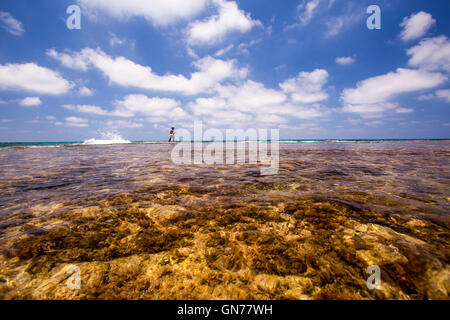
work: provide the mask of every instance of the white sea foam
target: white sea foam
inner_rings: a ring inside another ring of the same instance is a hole
[[[100,145],[119,144],[128,144],[132,142],[122,138],[119,134],[115,133],[107,132],[105,133],[101,133],[102,139],[96,139],[94,138],[86,140],[81,144],[86,145]]]

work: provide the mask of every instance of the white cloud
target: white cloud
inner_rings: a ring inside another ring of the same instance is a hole
[[[50,115],[46,117],[47,120],[52,121],[56,120],[56,117],[51,115]]]
[[[256,40],[251,40],[250,42],[246,43],[241,43],[238,47],[238,48],[242,53],[249,54],[249,48],[253,47],[255,45],[261,41],[260,39]]]
[[[288,120],[284,118],[274,114],[260,114],[256,115],[256,122],[258,123],[265,124],[263,123],[272,124],[276,123],[278,124],[287,123],[288,121]]]
[[[108,77],[110,82],[119,85],[126,87],[134,87],[151,90],[177,92],[189,95],[207,92],[211,90],[215,85],[227,79],[236,78],[244,78],[247,74],[247,69],[238,69],[236,66],[236,60],[223,60],[215,59],[209,56],[196,61],[193,64],[198,71],[191,74],[189,79],[181,75],[174,75],[168,74],[161,76],[155,74],[149,66],[143,66],[135,63],[123,57],[118,57],[114,58],[108,55],[99,49],[95,50],[88,48],[84,48],[81,52],[69,53],[58,53],[52,49],[47,52],[50,56],[60,61],[64,66],[76,69],[86,70],[91,67],[95,67]]]
[[[127,117],[131,117],[138,115],[149,117],[157,122],[162,122],[171,119],[173,120],[188,119],[189,115],[180,107],[180,102],[173,99],[156,97],[150,98],[145,95],[136,94],[127,96],[122,100],[118,100],[115,102],[116,110],[111,113],[113,115]]]
[[[135,16],[144,18],[148,21],[155,25],[165,26],[180,20],[184,20],[189,19],[200,13],[206,6],[209,0],[128,0],[78,0],[76,1],[89,11],[98,12],[122,20],[126,20]]]
[[[382,121],[376,120],[375,121],[367,122],[366,121],[365,125],[370,126],[375,126],[382,125],[383,123]]]
[[[432,93],[421,95],[418,98],[418,100],[422,101],[426,101],[438,99],[442,99],[448,102],[450,102],[450,89],[441,89],[443,90],[438,90],[434,93]]]
[[[218,7],[218,14],[210,17],[204,21],[197,21],[190,23],[187,29],[187,42],[192,45],[212,44],[223,40],[230,32],[239,32],[244,33],[249,31],[256,26],[263,26],[259,20],[253,20],[250,15],[239,9],[238,5],[235,1],[213,0],[214,4]]]
[[[130,118],[136,116],[151,117],[152,120],[156,122],[161,122],[169,120],[189,119],[189,115],[180,107],[181,103],[173,99],[154,97],[150,98],[145,95],[139,94],[125,96],[122,100],[117,100],[114,102],[115,110],[110,111],[94,105],[73,105],[67,104],[62,106],[64,109],[81,113],[99,116],[106,116]],[[130,124],[130,122],[120,121],[114,121],[115,124]]]
[[[110,36],[109,43],[111,47],[122,46],[127,46],[128,49],[134,50],[136,43],[136,41],[135,40],[131,40],[124,38],[120,38],[115,34],[111,32],[109,34]]]
[[[358,113],[368,116],[380,116],[383,112],[396,108],[397,104],[390,101],[400,94],[433,88],[445,82],[448,78],[440,73],[433,73],[422,70],[413,70],[400,68],[395,71],[387,74],[366,79],[358,83],[356,88],[349,89],[345,89],[342,94],[341,99],[344,104],[344,112]]]
[[[415,70],[399,68],[394,72],[364,80],[358,83],[356,89],[345,89],[342,97],[345,102],[352,104],[356,104],[365,103],[370,104],[383,102],[394,97],[399,94],[432,88],[446,81],[447,77],[439,73],[433,73],[421,70]]]
[[[72,111],[77,111],[77,112],[90,114],[97,115],[108,115],[109,113],[108,111],[103,109],[100,107],[92,105],[69,105],[67,104],[62,106],[64,109]]]
[[[39,97],[28,97],[19,101],[19,105],[27,107],[36,106],[38,106],[42,104],[42,102]]]
[[[379,103],[365,104],[359,104],[355,105],[351,104],[345,104],[343,110],[344,112],[360,114],[367,118],[382,117],[383,113],[389,110],[395,109],[398,105],[394,103],[384,102]]]
[[[231,85],[227,86],[221,86],[216,89],[221,99],[226,101],[225,105],[219,101],[219,105],[223,104],[227,108],[235,109],[243,112],[262,113],[275,113],[278,111],[273,107],[278,107],[288,100],[284,93],[273,89],[266,89],[263,84],[249,80],[242,85],[238,86]]]
[[[81,87],[78,92],[79,95],[82,96],[92,96],[94,93],[94,91],[86,87]]]
[[[425,39],[420,42],[419,45],[413,47],[407,50],[407,54],[411,57],[409,61],[409,65],[413,67],[417,67],[429,70],[444,70],[450,73],[450,40],[446,36],[442,35],[442,36],[431,38]]]
[[[125,40],[118,38],[114,33],[110,32],[110,37],[111,35],[109,42],[111,47],[113,47],[119,45],[119,46],[124,44],[125,42]]]
[[[73,117],[68,117],[64,119],[66,120],[65,125],[71,127],[88,127],[88,120],[83,118]]]
[[[109,120],[108,122],[107,120],[107,125],[112,128],[118,129],[119,128],[139,128],[143,127],[143,124],[129,121],[123,120]]]
[[[336,36],[340,33],[343,28],[345,24],[346,18],[342,16],[343,17],[336,17],[331,19],[330,21],[326,22],[327,28],[326,32],[324,33],[325,37],[331,37]]]
[[[300,72],[298,76],[294,78],[289,79],[282,83],[280,85],[284,92],[291,94],[291,97],[294,102],[305,103],[313,103],[323,101],[328,99],[328,95],[322,87],[327,83],[328,77],[328,71],[321,69],[317,69],[312,72]]]
[[[234,46],[235,45],[231,44],[226,47],[219,50],[214,54],[216,57],[220,57],[224,55],[234,48]]]
[[[315,104],[306,106],[295,101],[284,91],[267,88],[261,83],[249,80],[240,85],[217,86],[215,96],[206,98],[198,98],[194,101],[188,104],[194,115],[203,119],[210,124],[215,124],[221,127],[226,126],[237,127],[247,126],[251,120],[253,126],[257,126],[280,125],[286,122],[288,118],[309,119],[326,116],[329,112],[322,106]],[[305,89],[305,83],[300,81],[301,89]],[[298,89],[298,83],[296,82],[292,90]]]
[[[58,95],[66,93],[71,89],[72,84],[63,78],[56,72],[46,68],[41,67],[34,63],[28,63],[24,64],[12,64],[0,65],[0,90],[11,90],[28,91],[43,94]]]
[[[345,13],[339,16],[331,17],[328,18],[326,23],[326,29],[323,35],[327,38],[336,36],[340,34],[344,30],[349,28],[353,24],[357,23],[361,23],[366,17],[365,13],[366,9],[361,5],[354,2],[347,2],[347,7]]]
[[[436,96],[440,98],[445,100],[450,103],[450,89],[443,89],[445,90],[440,90],[436,91]]]
[[[198,60],[199,58],[199,56],[197,54],[192,48],[188,47],[187,48],[186,50],[188,55],[192,58]]]
[[[407,113],[411,113],[414,112],[414,109],[408,108],[399,108],[394,111],[397,113],[403,114]]]
[[[418,99],[418,100],[423,101],[433,100],[435,97],[433,93],[429,93],[431,94],[424,94],[419,96]]]
[[[64,66],[68,68],[80,70],[85,71],[88,69],[90,61],[90,55],[92,55],[92,49],[87,49],[87,48],[81,51],[73,53],[67,50],[63,53],[59,53],[54,49],[50,49],[46,51],[47,55],[57,60]]]
[[[245,125],[247,125],[253,121],[253,116],[238,111],[230,110],[220,110],[213,113],[209,114],[202,119],[210,126],[217,127],[223,127],[225,126],[230,127],[241,128]]]
[[[404,41],[408,41],[420,38],[424,36],[436,21],[431,14],[430,14],[423,11],[413,14],[409,17],[405,17],[400,25],[403,29],[400,34],[401,39]]]
[[[8,12],[0,12],[0,20],[3,24],[3,28],[10,33],[16,36],[18,36],[22,35],[25,31],[21,22],[16,19]]]
[[[352,57],[337,57],[336,59],[336,63],[338,63],[340,65],[349,65],[354,63],[355,61],[356,60]]]
[[[304,0],[298,5],[297,9],[299,13],[299,18],[301,25],[305,25],[309,24],[313,17],[321,1],[321,0]]]

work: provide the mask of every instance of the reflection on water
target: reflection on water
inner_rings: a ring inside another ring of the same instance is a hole
[[[385,298],[404,299],[447,299],[449,290],[449,217],[450,142],[354,142],[280,143],[280,174],[273,176],[261,176],[257,165],[210,166],[206,165],[177,167],[170,162],[171,144],[144,144],[0,149],[0,298],[21,298],[105,299],[114,298],[143,299],[331,299],[338,298],[361,299]],[[65,286],[65,268],[71,264],[80,266],[82,278],[81,290],[71,290]],[[382,273],[382,290],[368,290],[366,268],[371,265],[379,265]]]

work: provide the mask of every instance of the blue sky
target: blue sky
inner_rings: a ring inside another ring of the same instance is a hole
[[[190,128],[196,120],[202,120],[206,128],[279,128],[282,139],[342,138],[450,138],[450,3],[444,0],[428,1],[258,0],[227,1],[223,0],[81,0],[59,1],[2,0],[0,7],[0,141],[76,141],[101,137],[101,132],[115,132],[130,140],[166,140],[170,126]],[[81,29],[68,30],[66,8],[74,3],[81,7]],[[366,25],[368,5],[378,5],[381,10],[381,30],[369,30]]]

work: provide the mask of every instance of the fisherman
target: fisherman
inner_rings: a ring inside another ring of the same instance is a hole
[[[172,126],[170,133],[169,143],[170,142],[175,142],[175,130],[174,132],[175,128],[173,127]]]

